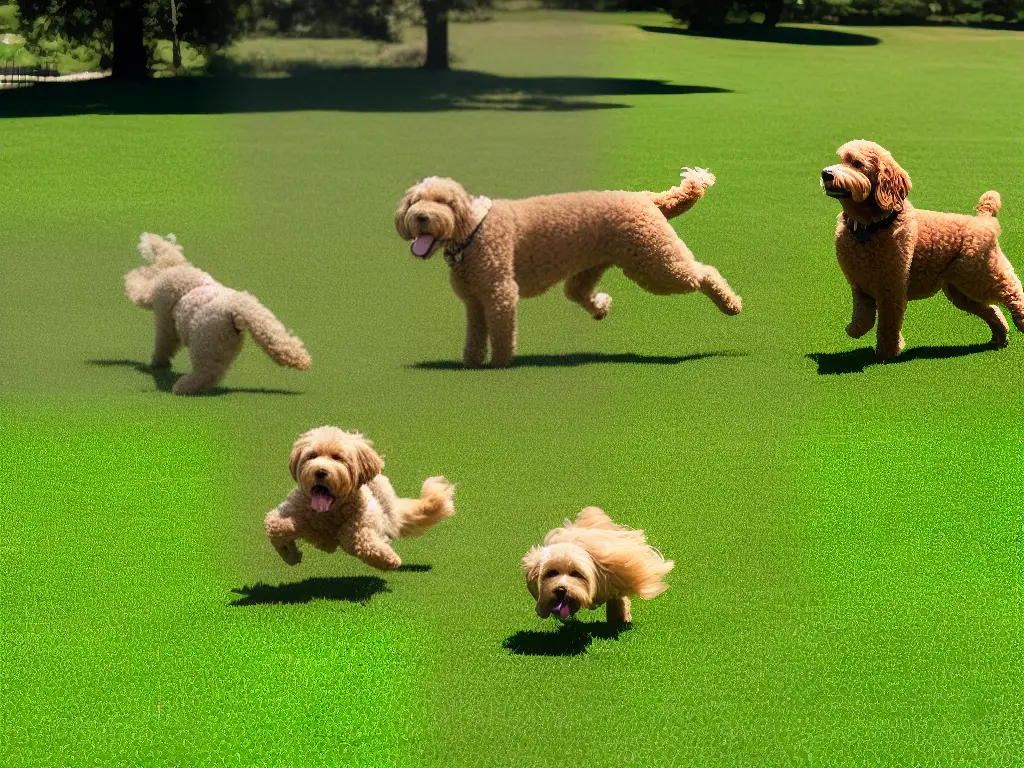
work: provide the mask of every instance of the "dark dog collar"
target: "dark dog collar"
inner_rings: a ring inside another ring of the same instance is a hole
[[[867,243],[873,233],[888,229],[893,223],[899,215],[900,211],[894,211],[890,215],[883,219],[869,224],[862,224],[852,220],[848,216],[844,216],[847,228],[856,239],[861,243]]]
[[[450,250],[446,247],[444,251],[444,258],[449,267],[454,267],[460,263],[463,257],[463,253],[469,246],[482,226],[487,216],[487,211],[483,216],[464,242],[460,244],[457,248]]]

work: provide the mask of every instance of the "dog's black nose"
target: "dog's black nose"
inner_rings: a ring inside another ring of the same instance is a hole
[[[565,587],[560,586],[554,589],[554,594],[559,600],[563,599],[566,595],[567,591]]]
[[[324,470],[318,469],[315,473],[316,478],[320,480],[325,479],[328,473]]]
[[[429,220],[429,215],[421,213],[416,216],[417,221],[421,223],[427,223]]]
[[[834,176],[833,172],[828,169],[824,169],[821,174],[822,179],[826,182],[830,182],[833,180]]]

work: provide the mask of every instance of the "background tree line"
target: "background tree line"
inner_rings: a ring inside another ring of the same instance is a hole
[[[845,24],[872,24],[973,23],[1016,24],[1024,22],[1024,0],[543,0],[548,7],[600,10],[664,10],[696,29],[713,27],[734,21],[748,21],[755,13],[770,27],[781,21]]]
[[[118,79],[140,79],[149,75],[157,40],[173,40],[175,69],[180,66],[180,43],[207,54],[222,48],[244,34],[275,34],[332,37],[358,37],[388,41],[396,40],[401,27],[412,22],[426,27],[427,48],[424,66],[429,69],[448,69],[448,21],[456,14],[492,7],[494,0],[18,0],[21,33],[32,43],[58,38],[96,50]],[[540,0],[549,7],[607,10],[665,10],[694,29],[712,28],[729,22],[754,20],[769,26],[785,21],[849,24],[975,23],[1024,24],[1024,0]]]

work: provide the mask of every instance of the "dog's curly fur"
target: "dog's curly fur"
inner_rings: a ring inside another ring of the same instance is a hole
[[[490,339],[492,366],[506,366],[514,357],[516,341],[516,305],[520,298],[538,296],[565,279],[565,294],[598,320],[607,316],[612,298],[594,291],[603,273],[613,265],[622,269],[625,275],[650,293],[665,295],[702,291],[727,315],[739,314],[742,302],[715,268],[698,262],[667,221],[692,207],[716,178],[705,170],[684,169],[682,184],[665,192],[594,191],[492,201],[485,197],[471,198],[460,184],[450,178],[426,177],[407,191],[394,215],[398,235],[412,243],[413,254],[428,259],[439,247],[445,250],[452,286],[466,307],[467,328],[463,359],[468,367],[483,365]]]
[[[142,233],[138,248],[140,255],[149,263],[127,273],[124,277],[126,296],[137,306],[152,309],[155,315],[156,337],[152,361],[153,368],[167,367],[182,344],[190,350],[192,371],[174,383],[173,392],[182,395],[196,394],[220,382],[242,349],[243,331],[247,329],[260,347],[278,364],[302,370],[311,367],[311,360],[300,339],[292,335],[278,319],[251,294],[227,288],[187,261],[173,234],[165,238],[149,233]]]
[[[420,499],[398,498],[387,477],[381,474],[383,462],[368,439],[357,433],[348,433],[330,425],[309,430],[298,438],[291,451],[288,467],[297,486],[277,508],[268,513],[265,519],[266,534],[284,561],[290,565],[298,564],[303,559],[296,540],[303,539],[324,552],[333,553],[338,547],[378,570],[391,570],[401,566],[401,560],[389,544],[389,540],[421,536],[432,526],[455,513],[453,502],[454,486],[443,477],[432,477],[424,481]]]
[[[1006,347],[1008,325],[1001,311],[994,304],[1006,305],[1018,330],[1024,333],[1024,295],[1022,285],[997,241],[1001,229],[995,217],[1002,204],[997,191],[984,192],[972,216],[916,209],[906,198],[912,187],[910,178],[886,149],[871,141],[857,140],[846,143],[837,150],[842,162],[822,170],[822,184],[827,194],[838,199],[843,207],[835,234],[837,259],[853,293],[853,313],[846,332],[853,338],[860,338],[874,327],[877,313],[876,352],[881,359],[896,357],[905,347],[901,330],[907,301],[929,297],[941,290],[955,306],[984,320],[992,330],[991,344]]]
[[[546,536],[542,546],[531,548],[521,561],[528,588],[535,599],[537,615],[544,620],[554,612],[562,620],[584,608],[593,610],[605,604],[608,624],[631,623],[630,597],[654,598],[669,588],[662,579],[674,566],[673,561],[666,561],[657,550],[648,545],[643,530],[632,530],[614,523],[607,514],[597,507],[587,507],[578,514],[574,523],[566,520],[563,526],[552,530]],[[564,606],[561,612],[557,612],[558,606]]]

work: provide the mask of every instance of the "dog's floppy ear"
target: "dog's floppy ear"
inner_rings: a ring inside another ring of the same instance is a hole
[[[292,448],[289,460],[289,467],[290,473],[293,479],[298,483],[298,475],[301,452],[307,447],[309,443],[308,433],[305,433],[297,439]]]
[[[411,190],[404,195],[394,215],[395,225],[397,232],[403,240],[408,240],[412,239],[411,235],[405,225],[405,217],[410,206]]]
[[[903,203],[912,187],[909,176],[889,154],[885,153],[878,157],[877,182],[875,194],[876,204],[885,210],[898,211],[903,210]]]
[[[528,589],[535,599],[539,597],[539,586],[540,574],[543,557],[543,548],[534,546],[526,554],[522,560],[522,569],[526,577]]]
[[[361,435],[353,435],[352,452],[350,463],[354,471],[356,485],[361,486],[369,482],[379,475],[383,469],[383,461],[373,448],[372,443]]]
[[[606,540],[588,548],[591,556],[607,580],[614,593],[621,595],[635,595],[647,599],[658,596],[670,587],[661,578],[673,569],[674,561],[665,561],[659,551],[645,544],[638,545],[635,540],[618,545],[612,544]]]

